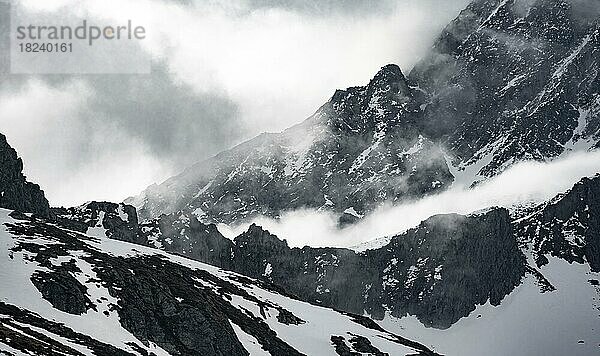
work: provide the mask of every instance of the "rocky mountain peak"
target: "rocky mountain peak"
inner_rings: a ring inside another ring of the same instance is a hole
[[[27,181],[23,173],[23,163],[21,159],[7,141],[6,137],[0,133],[0,207],[19,211],[27,213],[33,213],[45,217],[50,217],[50,211],[49,204],[43,192],[38,185]]]
[[[406,78],[397,64],[388,64],[381,68],[366,87],[372,91],[387,91],[394,94],[398,94],[406,96],[410,94],[410,90]]]
[[[359,136],[376,134],[383,135],[388,135],[390,131],[401,128],[405,139],[414,139],[417,135],[415,124],[421,114],[420,107],[424,99],[423,95],[411,84],[396,64],[388,64],[380,69],[367,85],[347,88],[346,90],[337,90],[329,102],[317,113],[325,119],[326,124],[332,133],[343,136]]]
[[[234,241],[236,245],[240,247],[244,247],[249,245],[264,246],[272,246],[272,249],[288,249],[289,247],[286,240],[282,240],[268,231],[264,229],[260,226],[253,223],[246,232],[236,237]]]

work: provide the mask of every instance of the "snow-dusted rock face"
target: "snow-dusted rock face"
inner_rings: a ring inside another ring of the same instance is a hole
[[[22,172],[23,168],[23,162],[14,149],[9,144],[3,134],[0,134],[0,207],[16,210],[26,213],[33,213],[47,218],[50,214],[49,204],[45,197],[43,192],[38,185],[27,181]]]
[[[256,215],[279,216],[281,212],[302,208],[327,209],[355,218],[343,212],[350,209],[357,215],[362,215],[384,201],[395,201],[443,190],[452,180],[442,151],[417,128],[422,94],[407,80],[397,66],[389,65],[382,68],[367,86],[336,91],[332,98],[311,117],[302,123],[277,134],[264,134],[188,169],[184,172],[160,185],[150,187],[139,196],[126,201],[137,207],[141,218],[157,217],[161,214],[178,211],[193,212],[204,220],[227,223]]]
[[[600,83],[598,75],[600,68],[600,38],[599,7],[596,1],[562,0],[475,0],[445,29],[428,57],[415,66],[409,76],[427,95],[424,117],[424,134],[443,143],[454,156],[454,165],[461,167],[477,162],[481,163],[481,176],[492,176],[516,161],[526,159],[541,160],[558,156],[568,150],[586,150],[596,145],[600,137]]]
[[[380,70],[367,86],[336,91],[332,98],[311,117],[302,123],[278,134],[265,134],[198,164],[162,184],[151,186],[140,195],[127,201],[138,208],[143,219],[181,210],[193,212],[206,221],[229,222],[258,215],[278,216],[281,212],[302,208],[327,209],[341,214],[340,224],[351,223],[384,201],[392,202],[413,197],[418,197],[447,188],[455,178],[464,185],[495,175],[517,161],[550,159],[570,151],[591,149],[598,146],[600,123],[600,35],[597,3],[578,0],[475,0],[445,29],[429,55],[416,65],[407,79],[396,65],[387,65]],[[343,213],[349,209],[355,211],[356,215]]]
[[[156,219],[142,225],[141,229],[148,237],[149,245],[271,283],[303,300],[357,314],[367,314],[377,319],[383,318],[386,313],[399,317],[410,314],[415,316],[428,326],[447,328],[462,317],[466,316],[477,306],[489,302],[496,305],[519,284],[526,271],[525,259],[514,236],[508,211],[504,209],[492,209],[486,213],[470,216],[463,216],[454,214],[435,216],[425,221],[418,227],[392,238],[388,244],[380,248],[360,253],[347,249],[335,248],[290,248],[286,242],[255,225],[231,241],[222,236],[213,225],[202,224],[192,215],[178,213]]]
[[[537,266],[540,267],[548,263],[548,256],[554,256],[572,262],[589,265],[592,271],[600,273],[600,174],[592,178],[584,178],[570,190],[564,194],[558,196],[551,201],[533,209],[532,213],[518,220],[517,225],[519,227],[521,243],[531,250]]]
[[[260,278],[268,268],[270,272],[264,278],[308,300],[359,313],[365,312],[380,320],[387,312],[399,317],[409,314],[414,315],[426,325],[445,328],[471,312],[475,306],[489,302],[496,305],[519,284],[525,273],[525,260],[513,235],[508,212],[502,208],[477,216],[443,215],[433,217],[425,221],[418,227],[392,238],[389,244],[381,248],[358,254],[351,250],[327,248],[315,248],[289,249],[285,243],[255,226],[235,240],[237,249],[235,255],[234,268],[242,273]]]
[[[103,236],[118,240],[146,245],[147,241],[145,237],[140,231],[136,209],[132,206],[121,203],[101,202],[92,201],[77,207],[65,208],[52,208],[52,212],[55,217],[58,224],[66,228],[88,234],[92,236]]]
[[[110,239],[104,236],[94,237],[59,227],[55,224],[0,209],[0,346],[0,352],[12,355],[30,354],[41,355],[222,355],[338,355],[338,348],[360,353],[368,349],[373,354],[406,355],[436,355],[425,346],[385,331],[367,317],[347,314],[299,301],[262,282],[197,262],[141,246]]]
[[[205,224],[199,221],[197,217],[191,213],[178,212],[166,215],[143,222],[140,226],[140,231],[148,246],[156,248],[190,258],[199,261],[231,270],[231,259],[233,255],[233,242],[224,237],[217,229],[214,224]]]
[[[435,216],[426,220],[416,228],[393,238],[388,245],[380,249],[366,251],[368,261],[376,261],[380,269],[379,278],[370,286],[367,304],[371,314],[381,317],[387,312],[393,316],[415,315],[426,327],[446,328],[471,313],[475,306],[489,303],[496,306],[520,283],[526,272],[526,260],[517,243],[507,209],[498,208],[480,215],[462,216],[456,214]]]

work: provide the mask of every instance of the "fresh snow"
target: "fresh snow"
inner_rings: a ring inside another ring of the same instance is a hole
[[[303,302],[260,288],[256,285],[244,283],[239,280],[236,273],[225,271],[215,267],[148,247],[110,239],[100,233],[96,238],[89,240],[82,240],[91,247],[113,256],[130,257],[149,255],[160,255],[173,262],[192,269],[203,270],[239,287],[258,299],[261,303],[236,295],[222,296],[235,307],[265,321],[277,336],[303,353],[310,355],[337,356],[329,337],[335,334],[349,339],[354,334],[366,337],[379,349],[392,355],[413,355],[415,350],[392,341],[392,336],[385,332],[369,329],[351,320],[349,316],[333,310]],[[43,318],[61,323],[77,332],[91,336],[100,341],[130,352],[135,353],[127,343],[131,342],[146,350],[159,356],[169,355],[165,351],[151,343],[144,345],[120,325],[118,313],[110,311],[109,305],[118,302],[102,285],[96,282],[96,276],[90,264],[82,259],[82,255],[72,251],[70,257],[74,259],[81,272],[74,275],[77,280],[86,286],[89,297],[98,304],[98,311],[89,310],[81,316],[73,315],[54,309],[50,303],[45,300],[29,279],[34,272],[48,270],[29,258],[29,252],[9,252],[21,239],[9,233],[4,225],[0,225],[0,297],[3,302],[23,308],[38,314]],[[232,323],[235,332],[243,346],[253,355],[261,356],[266,354],[259,346],[255,338],[245,333]],[[306,322],[298,325],[285,325],[277,320],[278,307],[286,309]],[[26,243],[49,244],[58,242],[44,237],[26,238]],[[338,264],[334,255],[319,256],[319,262],[324,266]],[[7,215],[11,212],[0,208],[0,224],[15,222]],[[199,287],[218,288],[208,281],[197,280]],[[93,355],[84,347],[77,347],[85,355]],[[64,262],[66,257],[52,259],[52,263]],[[0,344],[0,350],[13,352],[6,345]],[[273,269],[268,263],[265,272],[270,273]],[[261,311],[261,306],[265,309],[263,317]],[[109,316],[104,315],[104,311],[109,311]],[[95,233],[101,230],[90,230]],[[101,299],[105,300],[101,303],[97,303]]]
[[[375,131],[371,145],[369,146],[360,153],[353,162],[349,170],[349,173],[353,173],[363,166],[373,151],[377,149],[385,137],[385,132],[386,124],[385,122],[381,122],[377,124],[376,132]]]
[[[378,238],[355,245],[348,247],[348,248],[357,252],[363,252],[368,250],[372,250],[380,248],[388,244],[391,240],[392,236],[386,236]]]
[[[250,356],[270,356],[270,353],[262,349],[262,347],[256,338],[244,332],[240,327],[235,324],[231,322],[231,325],[238,339],[244,348],[249,352]]]
[[[33,260],[28,259],[29,252],[13,252],[9,254],[9,250],[19,243],[19,239],[12,236],[4,225],[5,222],[16,222],[9,216],[10,210],[0,209],[0,284],[0,297],[3,302],[23,308],[38,314],[43,318],[61,323],[79,333],[90,335],[100,341],[131,352],[135,351],[126,343],[131,342],[136,344],[143,349],[149,350],[131,334],[119,325],[118,316],[114,313],[109,317],[98,311],[89,310],[82,316],[74,315],[57,310],[47,301],[42,296],[29,279],[37,271],[49,271],[45,268],[40,266]],[[106,297],[110,303],[115,301],[106,290],[97,286],[92,282],[87,282],[84,276],[74,276],[87,287],[92,290],[92,297]],[[56,242],[45,238],[31,239],[27,238],[26,243],[47,244]],[[78,266],[85,268],[84,262],[76,259]],[[158,356],[169,355],[165,352],[161,353],[154,351]],[[83,269],[84,273],[91,274],[89,269]],[[0,343],[0,350],[6,346]],[[85,355],[94,355],[89,352]]]
[[[127,214],[124,212],[123,207],[124,206],[122,203],[118,205],[117,213],[118,213],[120,219],[125,222],[129,222],[129,218]]]
[[[100,211],[98,215],[98,220],[95,226],[93,227],[89,227],[86,233],[87,235],[100,238],[102,237],[106,238],[106,233],[107,229],[105,229],[103,225],[103,221],[105,216],[105,212],[104,211]]]
[[[587,118],[589,114],[589,110],[579,109],[578,126],[574,130],[572,136],[568,142],[564,145],[566,152],[573,151],[586,151],[590,149],[595,143],[593,139],[589,138],[583,138],[582,136],[587,126]]]
[[[354,216],[358,218],[362,218],[364,216],[360,214],[353,208],[355,207],[350,207],[345,210],[344,213]]]
[[[492,356],[519,355],[556,355],[587,356],[597,354],[600,350],[600,288],[590,285],[588,279],[600,279],[600,274],[591,272],[587,265],[570,264],[563,260],[551,258],[550,263],[540,270],[558,290],[542,294],[535,278],[528,274],[523,283],[504,299],[500,306],[494,307],[488,303],[478,307],[467,317],[463,318],[446,330],[427,328],[414,317],[395,318],[388,315],[379,324],[388,330],[412,338],[418,337],[422,343],[438,352],[448,355],[473,356],[485,355]]]

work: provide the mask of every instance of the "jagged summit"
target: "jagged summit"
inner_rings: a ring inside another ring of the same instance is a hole
[[[410,85],[398,66],[386,65],[367,85],[340,90],[312,116],[303,122],[278,134],[264,134],[198,164],[166,182],[148,189],[139,196],[126,201],[138,207],[142,218],[151,218],[181,210],[194,213],[201,219],[211,222],[228,222],[251,218],[260,214],[277,217],[282,212],[302,208],[335,210],[340,216],[340,224],[357,218],[344,213],[350,210],[361,216],[384,201],[397,201],[418,197],[444,189],[452,179],[443,154],[439,147],[420,133],[417,123],[420,115],[421,93]]]
[[[400,94],[408,95],[410,91],[407,84],[407,80],[403,73],[398,65],[394,64],[388,64],[380,69],[378,72],[369,83],[368,87],[373,89],[376,88],[385,89],[386,86],[389,86],[391,90]]]
[[[370,81],[366,86],[352,87],[345,90],[337,90],[329,102],[319,110],[328,113],[328,124],[333,130],[346,131],[357,133],[364,133],[380,129],[384,126],[394,126],[403,125],[408,136],[413,136],[415,130],[410,130],[415,123],[415,119],[419,114],[420,97],[419,92],[412,89],[408,81],[398,66],[394,64],[388,64],[380,69],[378,73]]]

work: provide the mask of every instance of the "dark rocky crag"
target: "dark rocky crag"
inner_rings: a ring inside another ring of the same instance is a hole
[[[44,217],[50,217],[50,209],[49,204],[42,191],[38,185],[27,181],[23,173],[23,164],[22,159],[18,157],[17,153],[8,143],[5,136],[0,133],[0,207],[19,211],[25,213],[32,213]]]
[[[519,249],[507,209],[494,209],[489,212],[471,216],[451,215],[435,216],[425,221],[418,227],[395,237],[384,247],[362,253],[340,248],[290,248],[286,242],[255,225],[231,241],[222,236],[214,226],[201,223],[192,214],[176,213],[153,221],[154,227],[146,225],[142,228],[152,246],[260,279],[310,302],[358,314],[368,313],[377,318],[382,318],[387,310],[395,316],[414,315],[427,325],[442,328],[448,327],[462,317],[467,315],[478,305],[489,301],[495,306],[519,284],[526,271],[525,258]]]
[[[419,133],[418,125],[422,95],[396,65],[387,65],[381,69],[367,85],[336,91],[332,98],[307,120],[278,134],[264,134],[188,169],[180,175],[158,186],[152,186],[140,196],[126,201],[137,207],[141,218],[145,219],[179,211],[194,212],[205,221],[227,223],[258,215],[278,216],[283,212],[300,208],[322,208],[332,210],[340,214],[351,211],[345,218],[355,218],[371,210],[383,201],[394,201],[419,197],[442,190],[453,180],[443,154],[437,145]]]
[[[454,214],[435,216],[421,223],[418,227],[392,239],[390,244],[380,249],[367,251],[368,259],[377,260],[378,268],[383,269],[382,280],[372,284],[369,297],[375,307],[371,309],[371,313],[382,315],[383,309],[377,309],[377,305],[386,305],[394,316],[415,315],[427,326],[442,328],[448,327],[462,317],[471,313],[476,305],[482,305],[489,301],[493,305],[498,305],[519,284],[526,271],[526,260],[518,246],[507,209],[500,208],[467,217]]]
[[[164,215],[159,218],[146,221],[140,225],[140,231],[142,235],[141,240],[147,241],[148,245],[168,252],[172,252],[199,261],[231,270],[230,262],[233,251],[233,243],[222,235],[214,224],[203,224],[193,214],[177,213],[172,214]]]
[[[567,192],[558,196],[548,203],[536,207],[533,213],[526,217],[518,220],[517,225],[520,232],[520,238],[526,246],[533,251],[536,264],[540,267],[548,263],[548,255],[561,258],[573,263],[588,263],[592,271],[600,272],[600,174],[594,177],[583,179]]]

